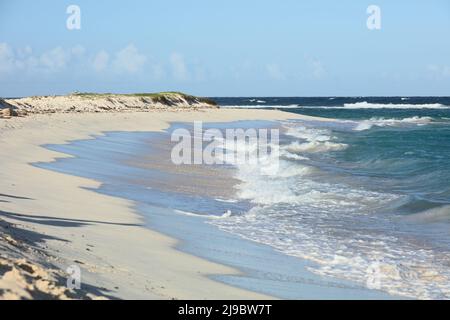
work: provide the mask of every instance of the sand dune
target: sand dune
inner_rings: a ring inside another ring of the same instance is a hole
[[[0,99],[0,117],[9,118],[13,116],[17,116],[29,114],[64,113],[82,113],[89,112],[98,113],[111,112],[150,111],[162,109],[168,109],[175,110],[187,108],[191,110],[200,109],[217,108],[214,102],[208,99],[174,92],[167,93],[147,94],[104,94],[76,93],[65,96],[40,96],[15,99]]]

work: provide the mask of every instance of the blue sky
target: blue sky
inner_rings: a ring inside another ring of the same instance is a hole
[[[83,0],[62,1],[58,0],[0,0],[0,96],[22,96],[40,94],[62,94],[75,91],[118,92],[150,92],[174,90],[205,96],[352,96],[377,95],[450,95],[450,2],[445,0],[419,1],[393,0],[317,0],[313,1],[285,0],[248,0],[244,1],[178,0],[153,1]],[[381,30],[369,30],[365,24],[368,17],[366,10],[373,3],[381,8]],[[67,30],[67,7],[73,4],[81,8],[81,30]]]

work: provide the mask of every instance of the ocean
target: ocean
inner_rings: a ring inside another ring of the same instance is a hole
[[[386,298],[368,291],[381,292],[397,297],[428,299],[450,299],[450,98],[401,97],[391,98],[352,97],[302,98],[250,98],[214,98],[221,107],[258,108],[273,108],[295,113],[327,118],[328,121],[302,120],[208,124],[213,128],[244,127],[276,127],[280,129],[279,166],[275,170],[269,161],[258,165],[242,164],[215,166],[175,166],[170,163],[170,132],[190,124],[174,124],[164,133],[108,133],[93,140],[77,141],[67,145],[46,147],[76,156],[37,166],[96,179],[104,183],[99,192],[134,200],[137,208],[148,220],[149,226],[182,240],[181,250],[241,269],[247,276],[219,277],[221,281],[285,298],[340,298],[337,288],[346,287],[351,294],[344,297]],[[305,286],[310,289],[309,294],[304,291]]]
[[[214,222],[222,229],[262,243],[268,244],[287,254],[315,261],[318,265],[310,271],[323,275],[330,275],[362,283],[367,281],[369,275],[377,275],[376,287],[393,294],[426,299],[450,298],[450,98],[399,97],[395,98],[334,98],[221,98],[216,100],[222,105],[257,108],[275,108],[296,113],[329,118],[331,122],[321,123],[283,122],[287,138],[281,146],[281,169],[279,175],[267,176],[255,169],[250,175],[247,167],[237,171],[243,182],[239,186],[239,197],[250,201],[255,205],[248,213]]]

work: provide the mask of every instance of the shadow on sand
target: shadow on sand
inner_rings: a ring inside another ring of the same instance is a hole
[[[38,254],[38,263],[48,270],[59,270],[59,272],[51,272],[58,286],[65,286],[67,279],[65,276],[65,272],[49,261],[51,257],[42,247],[47,240],[55,240],[67,243],[71,241],[41,233],[28,229],[22,228],[15,224],[1,219],[1,217],[29,223],[35,223],[60,227],[76,227],[98,223],[114,224],[98,221],[56,218],[43,216],[36,216],[26,215],[2,211],[0,209],[0,235],[9,235],[14,241],[13,243],[4,241],[0,241],[0,252],[13,259],[20,259],[25,258],[27,261],[27,255],[30,251]],[[105,288],[93,286],[82,282],[82,286],[80,290],[73,291],[66,293],[70,298],[77,299],[89,299],[88,294],[115,300],[119,299],[111,295],[111,291]],[[43,300],[54,299],[52,295],[36,290],[29,292],[33,299]],[[116,225],[133,226],[135,224],[115,224]],[[19,197],[11,197],[17,199],[24,199]]]
[[[122,226],[142,226],[142,224],[117,223],[94,220],[71,219],[65,218],[60,218],[47,216],[33,215],[29,215],[0,211],[0,215],[8,218],[24,222],[35,223],[44,225],[64,227],[77,227],[89,225],[94,224],[100,224]]]

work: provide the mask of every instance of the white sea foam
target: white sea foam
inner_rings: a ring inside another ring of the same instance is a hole
[[[329,141],[332,139],[331,134],[329,130],[325,129],[307,128],[309,127],[298,125],[300,126],[294,126],[292,127],[288,126],[284,127],[287,129],[286,134],[290,136],[302,139],[309,141]]]
[[[403,126],[412,124],[421,126],[422,125],[426,125],[432,122],[434,118],[428,117],[421,117],[415,116],[410,118],[398,119],[393,119],[373,118],[368,120],[364,120],[358,121],[356,127],[353,129],[356,131],[362,131],[370,129],[374,126],[380,127],[393,126]]]
[[[374,268],[376,278],[379,282],[377,289],[383,290],[391,294],[423,299],[439,299],[450,298],[450,273],[447,267],[449,257],[437,254],[422,245],[418,246],[405,239],[386,233],[385,227],[376,226],[377,219],[364,218],[372,208],[394,201],[396,196],[354,189],[343,186],[336,186],[320,184],[307,179],[297,180],[297,185],[292,184],[292,180],[282,179],[268,182],[259,181],[245,183],[247,190],[240,195],[259,204],[244,215],[237,215],[210,221],[224,231],[240,235],[244,238],[271,246],[286,254],[310,260],[318,264],[309,268],[311,272],[321,275],[342,278],[370,287],[369,281]]]
[[[213,199],[220,202],[229,203],[235,203],[239,201],[235,199],[227,199],[215,198],[217,199]]]
[[[405,221],[420,222],[434,222],[442,220],[450,220],[450,205],[446,205],[439,207],[430,209],[417,213],[409,215],[404,218]]]
[[[310,128],[303,126],[297,126],[295,127],[288,127],[286,134],[293,137],[300,139],[300,141],[295,141],[284,147],[283,149],[295,154],[304,153],[312,153],[343,150],[348,147],[346,144],[333,142],[337,137],[332,136],[330,131],[326,129],[322,129]]]
[[[399,104],[389,103],[372,103],[365,101],[353,103],[347,103],[342,105],[334,106],[313,106],[293,104],[289,105],[268,105],[267,102],[260,100],[250,100],[250,102],[257,102],[259,105],[223,105],[219,107],[226,108],[240,108],[249,109],[260,108],[293,109],[297,108],[312,109],[450,109],[450,106],[437,103],[423,104],[397,103]],[[410,98],[402,98],[402,101],[406,101]],[[335,98],[329,98],[329,100],[333,100]]]
[[[280,108],[287,109],[291,109],[298,108],[300,107],[296,104],[290,105],[272,105],[262,104],[264,105],[258,104],[260,105],[222,105],[219,107],[223,108],[242,109],[258,109],[265,108],[282,109]],[[260,103],[262,102],[257,102]]]
[[[315,141],[300,143],[296,141],[287,146],[286,148],[289,152],[294,153],[313,153],[329,151],[337,151],[347,149],[348,145],[340,143],[335,143],[327,141],[323,142],[319,141]]]
[[[236,176],[241,182],[237,187],[239,198],[249,201],[256,206],[244,215],[230,215],[209,221],[225,231],[237,234],[247,239],[269,245],[286,254],[314,261],[317,265],[310,267],[310,271],[325,276],[331,276],[349,280],[371,287],[368,281],[375,267],[378,288],[392,294],[424,299],[435,299],[450,298],[450,271],[447,266],[450,262],[450,257],[444,256],[426,248],[421,242],[419,246],[398,234],[386,231],[391,229],[372,212],[378,212],[380,207],[386,208],[401,200],[403,196],[389,193],[376,192],[343,184],[325,182],[329,179],[317,181],[316,177],[325,175],[319,169],[306,165],[300,161],[281,160],[277,171],[270,167],[270,158],[260,166],[238,165]],[[288,148],[301,147],[294,151],[303,154],[309,151],[305,144],[316,143],[315,152],[330,152],[328,146],[339,143],[329,130],[300,126],[287,128],[288,135],[298,140],[279,148],[287,155],[296,155]],[[447,215],[448,208],[443,211],[426,213],[426,218]]]
[[[188,216],[200,218],[207,219],[211,220],[218,219],[228,218],[232,216],[232,212],[229,210],[228,210],[221,215],[212,215],[200,214],[186,211],[180,210],[174,210],[174,212],[179,214]]]
[[[436,104],[395,104],[389,103],[391,104],[385,104],[369,103],[365,101],[361,102],[346,104],[342,107],[330,107],[333,108],[358,109],[449,109],[450,107],[440,104],[434,103]]]
[[[345,149],[347,145],[332,141],[337,138],[332,136],[329,130],[323,129],[308,128],[303,126],[297,126],[295,127],[287,127],[287,134],[300,140],[281,146],[271,146],[275,152],[266,155],[253,164],[248,162],[237,164],[237,178],[243,182],[236,187],[239,191],[239,195],[242,199],[246,199],[256,204],[292,203],[296,203],[313,200],[321,197],[322,192],[317,192],[313,187],[299,194],[291,190],[290,187],[294,182],[313,173],[315,169],[307,165],[299,163],[298,161],[287,161],[282,159],[301,160],[308,160],[307,154],[340,150]],[[256,156],[256,147],[253,151],[253,156]],[[274,157],[282,157],[276,161]]]
[[[290,160],[309,160],[309,158],[301,155],[289,152],[286,148],[284,148],[280,150],[280,157],[283,158]]]
[[[203,215],[191,212],[180,210],[176,209],[175,211],[174,209],[174,212],[180,214],[188,216],[197,217],[202,217],[207,218],[208,216]]]

